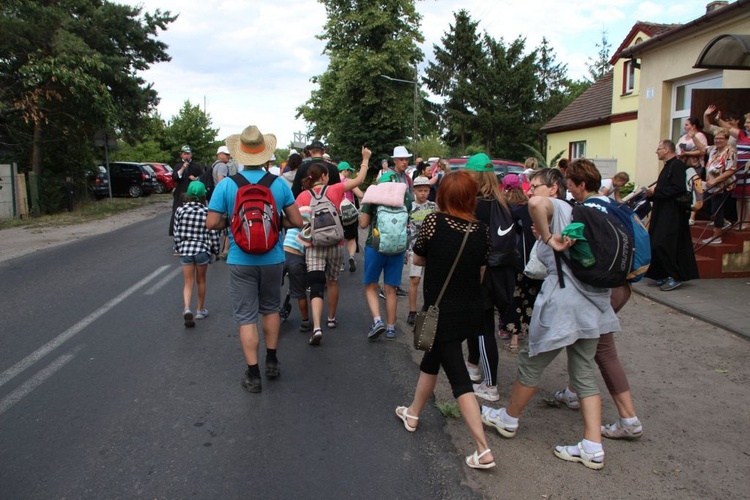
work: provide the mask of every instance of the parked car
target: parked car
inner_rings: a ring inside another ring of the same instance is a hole
[[[107,183],[107,172],[105,166],[98,166],[90,177],[90,187],[95,197],[100,198],[109,196],[109,184],[111,187],[113,196],[125,195],[135,198],[152,194],[155,190],[157,182],[155,173],[150,165],[133,162],[111,162],[109,166],[109,183]]]
[[[160,194],[168,193],[172,192],[175,186],[175,183],[172,177],[172,167],[165,163],[147,162],[156,173],[157,184],[155,188],[155,193]]]
[[[495,168],[495,172],[499,181],[507,174],[511,173],[519,175],[523,173],[525,169],[525,165],[521,163],[503,159],[492,159]],[[446,160],[451,171],[464,168],[469,156],[456,158],[450,158]]]
[[[109,182],[106,170],[104,166],[99,166],[92,169],[86,169],[86,174],[87,184],[89,192],[94,198],[99,199],[104,198],[109,196]]]

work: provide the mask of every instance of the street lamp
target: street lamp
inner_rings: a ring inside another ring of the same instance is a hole
[[[415,67],[415,81],[396,78],[381,74],[379,76],[391,81],[410,84],[414,85],[414,102],[413,125],[414,156],[415,160],[417,156],[416,152],[418,139],[418,100],[419,84],[416,80],[418,75],[416,65]]]

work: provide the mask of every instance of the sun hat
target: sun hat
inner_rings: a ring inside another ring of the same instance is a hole
[[[191,198],[198,199],[202,198],[206,196],[206,188],[203,182],[195,180],[190,183],[187,189],[186,193],[187,197]]]
[[[183,153],[192,153],[192,151],[189,145],[183,145],[180,150]]]
[[[474,155],[470,157],[466,163],[465,167],[467,170],[483,172],[481,171],[494,171],[494,166],[490,159],[487,155],[483,153],[479,153]]]
[[[518,175],[514,174],[506,174],[502,180],[502,184],[505,190],[516,189],[521,187],[521,181]]]
[[[413,182],[413,187],[428,186],[428,188],[430,184],[428,178],[424,176],[418,176]]]
[[[394,149],[393,153],[392,158],[396,159],[397,158],[409,158],[413,155],[403,146],[396,146]]]
[[[238,163],[248,166],[259,166],[264,164],[269,161],[276,148],[277,140],[275,134],[262,134],[257,126],[251,125],[243,130],[241,134],[230,135],[226,140],[226,144],[231,154]]]
[[[383,174],[378,178],[378,184],[381,184],[387,182],[393,182],[397,181],[397,177],[395,173],[393,172],[387,172]]]
[[[231,155],[231,154],[228,148],[224,145],[221,145],[217,150],[217,154],[224,154]]]
[[[356,171],[355,168],[345,161],[341,161],[338,165],[337,167],[339,172],[346,170],[352,171]]]

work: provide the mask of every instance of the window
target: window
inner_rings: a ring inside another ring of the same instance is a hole
[[[695,79],[678,81],[674,83],[672,89],[671,112],[671,138],[676,143],[682,135],[685,121],[691,116],[692,92],[697,89],[719,89],[723,86],[721,73]],[[702,119],[702,110],[694,112],[698,115],[697,117]]]
[[[586,156],[586,141],[578,141],[569,143],[569,157],[572,161],[572,159],[581,158]]]
[[[633,59],[625,61],[623,69],[623,94],[630,94],[634,92],[635,88],[635,65]]]

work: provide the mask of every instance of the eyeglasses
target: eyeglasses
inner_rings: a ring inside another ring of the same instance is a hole
[[[541,186],[550,187],[550,185],[546,184],[530,184],[529,190],[531,191]]]

